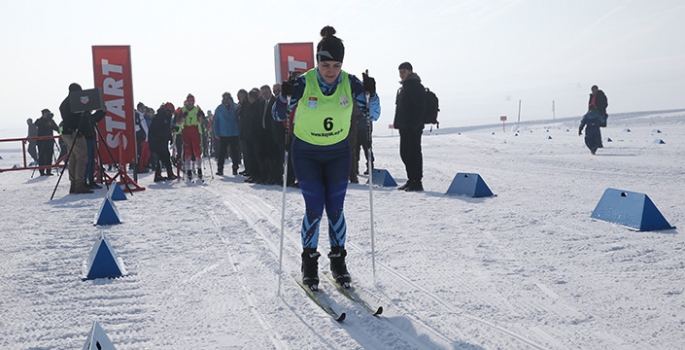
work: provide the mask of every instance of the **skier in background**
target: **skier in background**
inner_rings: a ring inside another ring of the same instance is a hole
[[[188,181],[192,179],[193,166],[192,161],[193,157],[197,168],[197,175],[200,180],[203,177],[202,166],[201,134],[203,126],[204,113],[199,106],[195,106],[195,99],[192,94],[188,94],[184,106],[181,110],[182,137],[183,143],[185,169]]]
[[[375,92],[375,80],[364,73],[364,82],[342,70],[344,51],[342,40],[335,36],[336,31],[333,27],[327,26],[320,31],[322,38],[318,44],[316,53],[317,67],[296,79],[283,82],[281,95],[276,103],[274,118],[281,121],[288,117],[287,103],[293,109],[297,104],[292,149],[292,157],[295,174],[305,201],[305,211],[301,229],[302,247],[302,282],[313,290],[318,290],[318,259],[320,255],[318,251],[319,225],[325,208],[328,219],[328,236],[331,249],[329,255],[331,272],[336,281],[347,288],[352,280],[346,265],[346,225],[343,208],[350,170],[351,154],[348,138],[353,105],[357,104],[364,113],[367,109],[365,92],[369,94],[372,113],[379,110],[379,99]]]

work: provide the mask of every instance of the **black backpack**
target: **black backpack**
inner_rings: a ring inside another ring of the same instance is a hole
[[[437,119],[438,117],[438,112],[440,111],[439,106],[439,101],[437,96],[429,88],[425,88],[426,107],[424,116],[423,117],[424,124],[436,124],[436,129],[439,129],[439,123]],[[432,125],[431,128],[432,131]]]

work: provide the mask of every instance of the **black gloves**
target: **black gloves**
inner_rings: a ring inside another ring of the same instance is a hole
[[[284,97],[292,96],[294,92],[294,85],[295,81],[293,80],[287,80],[289,81],[284,81],[281,85],[281,95],[286,96]]]
[[[375,79],[369,76],[368,71],[363,73],[362,72],[363,80],[363,85],[364,91],[370,95],[374,95],[376,92],[376,86]]]

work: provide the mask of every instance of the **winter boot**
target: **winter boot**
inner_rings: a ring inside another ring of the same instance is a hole
[[[187,173],[187,179],[188,181],[192,180],[192,170],[188,170]]]
[[[217,175],[221,176],[225,175],[223,173],[223,169],[224,168],[221,167],[217,168],[216,176]]]
[[[404,189],[405,191],[410,192],[418,191],[422,191],[424,190],[421,181],[414,181]]]
[[[301,268],[302,274],[302,280],[303,284],[308,285],[310,289],[314,290],[318,290],[319,279],[318,276],[318,259],[321,254],[315,250],[317,248],[304,248],[302,255],[302,264]]]
[[[154,180],[152,181],[157,182],[165,181],[168,179],[164,177],[163,177],[160,169],[155,172]]]
[[[167,179],[170,180],[174,180],[178,178],[173,172],[171,169],[167,169]]]
[[[409,180],[403,185],[398,187],[397,189],[400,190],[404,190],[408,187],[412,185],[414,181],[413,180]]]
[[[330,262],[330,268],[333,278],[341,285],[346,288],[350,288],[351,277],[347,269],[345,259],[347,253],[344,246],[342,247],[331,247],[331,251],[328,255]]]
[[[238,168],[240,167],[236,166],[233,166],[232,169],[232,173],[234,176],[238,174]]]
[[[73,193],[76,194],[89,194],[94,192],[88,188],[84,183],[75,182],[75,188]]]
[[[75,193],[76,185],[76,184],[73,180],[70,184],[70,187],[69,194],[71,194]]]
[[[197,171],[197,175],[200,180],[202,180],[203,175],[202,170],[203,169],[198,168]]]

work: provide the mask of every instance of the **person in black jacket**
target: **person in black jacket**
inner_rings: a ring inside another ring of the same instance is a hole
[[[149,129],[148,140],[151,153],[152,162],[155,168],[154,182],[177,179],[177,176],[173,173],[168,144],[172,142],[173,138],[172,131],[172,125],[171,121],[175,108],[172,103],[168,102],[159,108],[153,118]],[[161,173],[161,164],[167,169],[167,177],[163,177]]]
[[[60,131],[53,118],[53,114],[47,109],[43,109],[41,118],[36,120],[35,125],[37,128],[37,136],[53,136],[53,131]],[[39,158],[38,161],[39,166],[44,166],[51,165],[54,152],[54,139],[37,140]],[[45,169],[39,169],[40,175],[43,176],[49,176],[53,175],[50,168]]]
[[[87,160],[85,168],[85,186],[91,189],[99,189],[102,187],[95,183],[94,172],[95,150],[95,141],[97,137],[97,131],[94,129],[97,127],[97,123],[105,117],[105,111],[99,111],[92,115],[84,116],[81,121],[80,127],[79,128],[86,141],[87,155]]]
[[[238,102],[239,129],[240,145],[240,150],[242,155],[242,159],[244,167],[244,171],[240,172],[239,174],[249,178],[253,175],[256,167],[254,157],[251,141],[250,120],[252,105],[248,96],[248,92],[244,89],[240,89],[237,94]]]
[[[396,106],[394,122],[394,128],[399,130],[400,138],[400,155],[402,160],[405,165],[408,181],[397,189],[408,191],[423,191],[422,180],[422,167],[421,138],[424,126],[423,117],[426,108],[425,89],[419,76],[413,72],[413,67],[409,62],[405,62],[399,65],[399,72],[402,86],[398,91],[396,98]]]
[[[590,95],[588,105],[588,112],[593,105],[595,108],[597,113],[604,117],[603,122],[599,124],[602,128],[606,126],[606,119],[608,116],[606,110],[608,106],[608,100],[604,92],[599,89],[597,85],[593,85],[591,88],[592,93]],[[598,138],[599,142],[598,148],[604,148],[601,139],[601,132],[600,130]]]
[[[66,143],[70,153],[68,157],[69,178],[71,183],[70,194],[93,193],[85,184],[85,178],[86,166],[88,159],[86,140],[83,134],[93,131],[87,129],[91,118],[100,120],[105,113],[104,110],[97,111],[94,116],[90,111],[82,112],[72,112],[70,106],[68,95],[60,105],[59,109],[63,121],[62,130],[62,137]],[[69,87],[70,92],[83,90],[78,83],[72,83]]]

